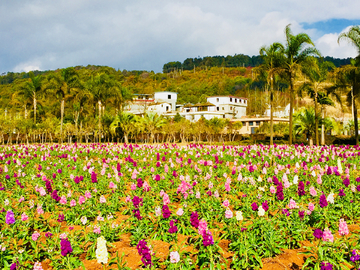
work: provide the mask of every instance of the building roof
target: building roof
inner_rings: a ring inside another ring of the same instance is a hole
[[[233,96],[229,95],[227,96],[223,96],[220,95],[216,96],[210,96],[207,98],[220,97],[226,97],[233,98],[242,99],[246,99],[247,101],[248,98]]]
[[[188,108],[191,107],[204,107],[213,106],[217,106],[209,102],[207,102],[205,103],[189,104],[185,105],[184,107]]]

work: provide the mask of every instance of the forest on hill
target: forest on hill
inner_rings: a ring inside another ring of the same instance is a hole
[[[178,61],[169,62],[163,65],[163,73],[167,73],[171,72],[175,70],[191,70],[195,67],[200,67],[204,68],[211,67],[255,67],[263,64],[263,59],[260,55],[254,56],[250,56],[242,54],[236,54],[233,56],[212,56],[193,58],[189,58],[185,59],[182,63]],[[351,58],[336,58],[329,56],[321,58],[325,61],[330,61],[337,67],[350,64]]]

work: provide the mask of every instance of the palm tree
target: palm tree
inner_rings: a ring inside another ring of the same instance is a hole
[[[350,86],[351,90],[347,93],[347,101],[351,106],[353,111],[353,115],[355,128],[355,137],[356,145],[360,144],[359,143],[358,125],[357,110],[357,106],[356,101],[360,95],[360,53],[360,26],[352,26],[348,32],[341,33],[338,38],[338,44],[342,40],[346,40],[356,48],[358,54],[351,64],[342,68],[342,81],[346,83],[347,81],[347,86]]]
[[[111,123],[110,128],[110,132],[114,135],[119,131],[123,133],[125,143],[128,143],[128,138],[130,133],[134,132],[135,125],[135,121],[136,119],[134,114],[129,113],[125,112],[121,112],[116,116],[115,120]]]
[[[327,82],[329,70],[330,70],[336,67],[333,63],[325,61],[326,62],[321,62],[316,58],[310,58],[309,65],[304,65],[303,73],[306,75],[306,79],[309,79],[309,81],[305,81],[299,88],[300,96],[304,90],[310,95],[314,102],[315,116],[316,116],[315,121],[315,126],[317,127],[319,126],[319,120],[317,116],[318,114],[318,103],[322,104],[322,108],[324,108],[324,105],[333,105],[333,102],[326,96],[324,91],[328,84]],[[316,145],[319,145],[319,133],[317,128],[315,130],[315,141]]]
[[[81,88],[81,84],[78,76],[74,67],[70,67],[63,69],[57,73],[50,73],[49,78],[50,83],[49,88],[55,88],[55,93],[57,97],[61,99],[61,118],[60,135],[61,143],[63,143],[63,123],[65,107],[65,100],[73,100],[73,95],[72,91],[77,88]]]
[[[148,112],[144,115],[143,120],[143,122],[146,129],[150,134],[150,142],[153,143],[155,138],[155,135],[156,131],[157,131],[166,124],[166,120],[160,115],[157,114],[153,112]]]
[[[294,86],[296,78],[305,62],[307,62],[310,56],[314,56],[315,55],[320,56],[320,54],[314,46],[314,44],[308,35],[304,33],[293,35],[289,25],[286,26],[285,31],[286,38],[285,55],[284,71],[289,84],[290,98],[290,106],[289,129],[289,144],[292,144],[293,134],[292,130],[293,124],[293,112],[295,92],[294,91]]]
[[[310,107],[312,108],[304,108],[297,113],[296,113],[294,117],[295,119],[295,133],[298,135],[306,134],[309,141],[309,145],[312,146],[313,144],[313,139],[315,132],[315,131],[318,127],[316,126],[315,121],[316,116],[314,108]]]
[[[265,77],[266,77],[267,83],[270,89],[270,145],[273,145],[273,105],[274,87],[274,83],[277,75],[279,75],[283,70],[282,65],[284,61],[284,46],[279,43],[273,43],[268,47],[264,46],[260,48],[260,55],[264,62],[259,68],[260,74]]]
[[[25,102],[25,111],[26,109],[26,100],[29,99],[31,100],[33,105],[34,111],[34,123],[36,123],[36,119],[37,107],[39,97],[43,92],[43,81],[44,77],[40,75],[36,76],[34,74],[31,70],[29,73],[29,78],[25,83],[20,85],[19,94],[25,99],[24,104]]]

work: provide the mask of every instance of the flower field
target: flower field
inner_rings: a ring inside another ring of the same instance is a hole
[[[168,145],[79,144],[67,145],[35,145],[3,146],[0,151],[0,268],[11,269],[136,269],[141,268],[166,269],[302,269],[358,269],[360,265],[360,207],[359,203],[360,195],[360,147],[330,146],[317,147],[280,145],[272,147],[259,145],[246,146]],[[284,254],[293,256],[284,261]]]

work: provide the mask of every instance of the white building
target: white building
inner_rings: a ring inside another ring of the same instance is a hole
[[[206,103],[191,104],[185,105],[176,104],[177,98],[177,93],[166,91],[164,92],[155,92],[154,95],[146,94],[134,94],[133,100],[125,109],[130,112],[136,114],[143,114],[147,111],[151,111],[160,114],[173,117],[178,113],[182,116],[191,121],[197,121],[202,117],[209,120],[215,117],[219,118],[238,119],[246,115],[247,99],[233,96],[216,96],[208,97]]]
[[[288,118],[290,114],[290,102],[286,107],[283,107],[279,106],[275,107],[274,106],[273,117],[284,118]],[[270,117],[271,112],[270,111],[270,104],[268,108],[265,112],[265,116]]]

